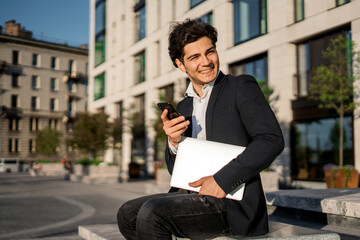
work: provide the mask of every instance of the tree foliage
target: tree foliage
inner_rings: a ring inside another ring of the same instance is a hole
[[[59,131],[52,129],[49,127],[37,132],[36,143],[37,152],[38,152],[42,154],[50,156],[51,155],[56,155],[56,151],[59,146],[60,146],[61,138],[61,134]]]
[[[98,113],[81,113],[78,115],[74,125],[73,136],[70,140],[70,144],[71,143],[81,150],[91,155],[93,159],[96,157],[99,152],[105,151],[108,147],[107,142],[111,134],[111,125],[108,121],[108,115],[102,112]]]
[[[354,84],[358,79],[358,73],[353,74],[353,69],[357,70],[359,62],[359,53],[354,50],[354,43],[346,38],[344,35],[339,35],[338,37],[332,40],[328,48],[323,53],[323,58],[325,59],[326,65],[319,66],[315,71],[314,75],[311,80],[310,87],[310,96],[311,98],[320,102],[319,107],[322,108],[332,109],[336,110],[340,120],[339,127],[339,164],[341,168],[343,165],[343,123],[344,113],[355,110],[356,104],[353,100],[357,93],[354,88]]]

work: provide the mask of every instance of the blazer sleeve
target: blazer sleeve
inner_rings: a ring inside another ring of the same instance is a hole
[[[284,141],[280,127],[257,82],[252,76],[246,75],[241,75],[237,82],[238,83],[236,95],[236,107],[242,121],[250,138],[250,141],[243,153],[239,155],[216,173],[214,177],[219,186],[227,193],[229,193],[240,185],[249,181],[272,163],[272,162],[282,151],[284,147]]]

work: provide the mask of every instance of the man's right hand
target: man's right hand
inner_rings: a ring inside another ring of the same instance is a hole
[[[168,110],[166,109],[161,113],[161,118],[163,122],[163,129],[165,133],[168,137],[170,144],[171,144],[175,147],[177,147],[181,140],[181,136],[185,131],[190,123],[190,121],[185,121],[185,117],[184,116],[180,116],[171,120],[170,121],[167,117]]]

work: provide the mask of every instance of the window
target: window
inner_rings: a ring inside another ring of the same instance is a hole
[[[267,33],[267,11],[266,0],[234,0],[234,43],[238,44],[248,40],[262,35]]]
[[[295,15],[294,13],[295,22],[297,22],[303,20],[304,20],[304,0],[294,0],[294,11]]]
[[[68,83],[67,81],[68,88],[68,92],[71,93],[76,93],[77,91],[77,86],[76,82],[73,81],[73,79],[69,79]]]
[[[230,65],[230,74],[234,75],[235,76],[242,74],[248,74],[253,76],[260,82],[265,80],[266,81],[268,77],[267,64],[267,56],[265,55],[261,55],[233,64]]]
[[[135,14],[136,33],[136,38],[134,38],[138,41],[146,37],[146,11],[145,0],[139,0],[137,4],[136,4],[134,8]]]
[[[32,78],[31,85],[32,89],[40,89],[40,80],[39,76],[33,75]]]
[[[58,111],[58,100],[55,98],[51,98],[50,101],[50,110],[51,112]]]
[[[58,59],[55,57],[51,57],[51,67],[50,65],[51,69],[57,69],[58,67],[57,68],[58,64],[57,63]]]
[[[344,4],[348,3],[352,0],[336,0],[336,6],[340,6]]]
[[[211,26],[213,22],[211,21],[213,21],[212,16],[212,12],[211,12],[207,14],[206,14],[199,18],[206,23],[210,24]]]
[[[19,51],[17,51],[13,50],[12,53],[12,64],[17,65],[19,64]]]
[[[145,61],[145,51],[142,52],[135,56],[135,69],[136,83],[140,83],[145,82],[145,70],[146,66]]]
[[[292,160],[291,165],[293,178],[297,179],[316,180],[323,180],[323,173],[322,166],[328,163],[338,164],[339,128],[339,118],[326,118],[303,122],[294,122],[291,126],[291,134]],[[350,164],[354,165],[353,133],[353,120],[351,116],[344,117],[344,165]]]
[[[49,127],[52,129],[57,130],[57,124],[58,120],[56,119],[49,119]]]
[[[14,139],[10,138],[9,141],[9,153],[18,153],[19,151],[19,141],[18,139]]]
[[[341,32],[330,33],[320,37],[309,40],[297,45],[297,91],[294,93],[299,97],[304,97],[308,95],[309,88],[312,76],[317,67],[326,64],[324,59],[322,53],[327,47],[332,39],[336,38],[340,34],[344,34],[350,38],[352,37],[350,31],[345,30]]]
[[[35,118],[31,117],[30,120],[29,127],[30,125],[30,131],[38,131],[39,129],[39,118]]]
[[[145,143],[146,143],[145,136],[145,95],[140,95],[135,97],[134,106],[134,113],[133,117],[136,123],[134,127],[133,136],[132,161],[136,161],[144,162],[145,158],[145,148],[146,150]]]
[[[76,62],[73,60],[69,60],[69,65],[68,70],[70,74],[74,72],[76,72]]]
[[[40,101],[39,97],[34,96],[32,97],[31,98],[31,110],[36,111],[34,110],[39,110],[40,106]]]
[[[16,131],[20,130],[20,119],[18,118],[9,118],[9,130],[12,131]]]
[[[160,101],[166,102],[170,102],[170,103],[174,101],[174,84],[171,84],[169,85],[159,89],[160,99]]]
[[[12,108],[16,108],[19,107],[20,103],[19,105],[19,99],[18,95],[11,95],[11,106]]]
[[[190,7],[191,9],[195,7],[201,3],[205,1],[206,0],[190,0]]]
[[[33,54],[32,57],[32,66],[36,67],[39,66],[39,55],[37,54]]]
[[[106,1],[104,0],[96,0],[95,17],[95,66],[99,65],[105,61],[105,52],[106,44],[105,46],[106,32]]]
[[[104,97],[105,95],[105,73],[103,73],[95,77],[94,81],[94,99],[96,100]]]
[[[68,103],[68,116],[73,117],[75,116],[76,112],[76,102],[73,98],[69,98]]]
[[[20,83],[19,74],[15,73],[12,73],[12,79],[11,83],[12,87],[19,87],[20,85]]]
[[[29,153],[36,153],[36,140],[34,139],[29,139]]]
[[[50,81],[50,90],[53,91],[58,91],[59,89],[59,84],[58,79],[54,78],[51,78]]]

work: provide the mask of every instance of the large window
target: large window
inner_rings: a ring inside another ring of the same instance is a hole
[[[335,38],[340,34],[345,34],[351,40],[351,35],[350,31],[342,31],[340,32],[330,33],[314,39],[309,40],[297,45],[297,91],[295,94],[299,97],[304,97],[308,95],[311,78],[316,68],[322,65],[326,64],[325,60],[322,55],[322,53],[329,45],[331,40]]]
[[[136,30],[135,34],[136,34],[135,38],[137,41],[142,39],[146,37],[146,9],[145,0],[138,0],[134,8],[135,14],[135,18]]]
[[[338,164],[339,151],[339,118],[327,118],[304,122],[296,122],[291,125],[292,154],[292,175],[294,179],[323,180],[323,166],[329,163]],[[351,116],[349,116],[344,118],[344,164],[354,164],[353,143],[353,121]]]
[[[300,20],[304,20],[304,0],[294,0],[294,18],[295,22],[302,21]]]
[[[145,58],[145,51],[143,51],[135,56],[135,69],[136,79],[136,83],[140,83],[145,82],[145,69],[146,65]]]
[[[54,98],[51,98],[50,101],[50,111],[53,112],[58,111],[58,104],[59,106],[58,102],[58,99]]]
[[[99,65],[105,61],[105,52],[106,46],[105,48],[106,30],[105,32],[106,26],[106,1],[104,0],[96,0],[95,19],[95,66]]]
[[[230,74],[234,75],[235,76],[242,74],[248,74],[254,76],[259,82],[266,81],[268,77],[267,58],[266,54],[262,55],[261,55],[248,59],[244,60],[240,62],[230,65]]]
[[[209,13],[204,15],[199,18],[206,23],[210,24],[211,26],[213,23],[213,16],[212,12]]]
[[[234,43],[238,44],[248,40],[259,36],[267,33],[267,11],[266,0],[234,0]]]
[[[105,73],[103,73],[95,77],[94,82],[94,99],[96,100],[104,97],[105,95]]]
[[[195,7],[201,3],[205,1],[206,0],[190,0],[190,8],[194,8]]]

